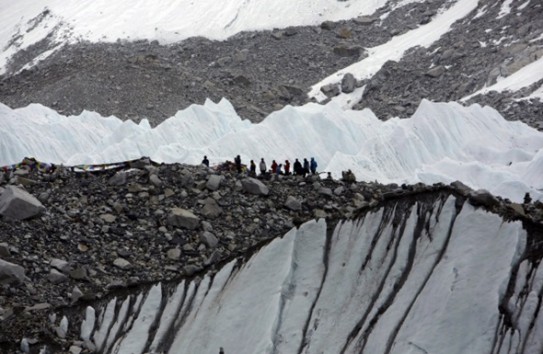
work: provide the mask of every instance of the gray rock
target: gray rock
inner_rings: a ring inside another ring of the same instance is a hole
[[[499,203],[498,199],[495,197],[489,192],[483,189],[479,189],[481,190],[473,191],[469,194],[469,198],[471,203],[476,206],[481,205],[487,207],[492,207],[498,205]]]
[[[204,231],[207,231],[211,232],[213,231],[213,227],[211,223],[207,221],[203,220],[205,221],[202,221],[202,227]]]
[[[341,45],[339,46],[335,46],[333,49],[334,54],[335,54],[341,57],[357,57],[361,55],[362,49],[359,47],[353,46],[355,47]]]
[[[441,66],[435,66],[426,72],[425,75],[433,78],[437,78],[441,76],[446,71],[445,67]]]
[[[457,190],[461,195],[466,196],[467,196],[471,193],[472,189],[460,181],[455,181],[451,183],[451,186]]]
[[[181,249],[178,248],[174,248],[167,251],[167,257],[172,260],[179,260],[181,255]]]
[[[127,182],[128,181],[127,174],[125,171],[119,171],[108,180],[108,184],[114,186],[118,186],[125,185]]]
[[[155,174],[151,174],[149,178],[149,181],[153,186],[158,187],[162,186],[163,183],[161,179]]]
[[[326,187],[324,187],[320,189],[319,192],[320,195],[324,195],[329,197],[333,197],[334,195],[331,189]]]
[[[354,20],[357,24],[364,25],[369,25],[376,21],[377,19],[377,18],[369,16],[360,16],[354,19]]]
[[[54,284],[58,284],[64,282],[68,280],[68,276],[53,268],[54,269],[51,269],[47,277],[50,282]]]
[[[71,345],[73,346],[70,346],[69,350],[70,354],[79,354],[81,353],[83,349],[79,346],[75,345]]]
[[[207,198],[204,202],[203,209],[202,207],[201,213],[204,217],[212,219],[216,218],[222,214],[223,210],[213,198]]]
[[[215,235],[210,232],[206,231],[204,231],[200,236],[200,241],[204,244],[209,248],[215,248],[218,244],[218,240]]]
[[[333,192],[334,194],[339,196],[339,195],[343,194],[344,190],[344,187],[342,186],[338,186],[340,187],[335,188]]]
[[[294,211],[298,211],[302,209],[302,204],[299,200],[292,196],[288,196],[286,201],[284,205],[289,209]]]
[[[331,21],[325,21],[321,23],[321,29],[328,30],[332,30],[336,27],[336,23]]]
[[[13,282],[23,282],[25,278],[25,270],[22,266],[12,263],[0,259],[0,284],[9,284]]]
[[[76,286],[75,286],[72,291],[70,297],[70,298],[72,302],[73,303],[77,302],[83,295],[82,291]]]
[[[526,215],[524,208],[522,204],[514,203],[512,203],[509,205],[510,209],[516,214],[525,217]]]
[[[118,257],[120,258],[115,259],[113,263],[115,267],[122,269],[122,270],[126,270],[130,268],[132,266],[130,262],[123,258],[122,258]]]
[[[180,208],[172,208],[170,213],[167,218],[168,224],[174,226],[188,229],[193,230],[199,227],[200,219],[190,211],[185,209]]]
[[[187,275],[188,276],[190,276],[197,272],[201,270],[201,267],[199,267],[195,265],[190,264],[190,265],[185,266],[183,269],[183,273]]]
[[[215,191],[219,189],[221,182],[223,179],[223,177],[219,175],[210,175],[208,178],[206,185],[206,187],[208,190]]]
[[[69,272],[70,268],[69,262],[59,259],[55,258],[50,261],[50,266],[62,272],[62,273],[66,273]]]
[[[3,242],[4,243],[0,243],[0,258],[6,258],[10,256],[11,254],[10,249],[9,251],[9,246],[7,243]]]
[[[107,223],[114,223],[116,221],[116,217],[114,215],[110,214],[101,214],[99,217]]]
[[[343,76],[341,84],[341,88],[342,92],[346,93],[350,93],[353,92],[356,87],[356,80],[352,74],[348,73]]]
[[[211,255],[204,261],[204,265],[208,266],[217,262],[220,258],[220,254],[217,249],[216,251],[213,251]]]
[[[321,218],[326,218],[328,214],[323,210],[321,209],[315,209],[313,213],[314,217],[318,219]]]
[[[321,92],[328,97],[334,97],[340,94],[340,89],[338,85],[333,83],[322,86],[320,89]]]
[[[39,200],[27,192],[15,186],[7,186],[5,190],[0,197],[0,214],[17,220],[23,220],[42,214],[45,210],[45,208]]]
[[[263,195],[265,196],[269,194],[269,190],[267,186],[257,179],[253,178],[246,178],[241,181],[243,188],[244,191],[251,194],[259,195]]]
[[[85,266],[79,266],[74,269],[70,271],[69,272],[69,276],[73,279],[78,280],[82,280],[87,279],[88,276],[87,269]]]

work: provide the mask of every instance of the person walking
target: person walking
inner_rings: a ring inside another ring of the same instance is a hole
[[[310,167],[311,172],[313,175],[316,174],[317,164],[316,160],[312,157],[311,156]]]
[[[235,159],[235,163],[236,167],[238,173],[241,173],[242,171],[242,167],[240,155],[237,155]]]
[[[262,176],[265,175],[267,167],[265,162],[263,157],[262,159],[261,157],[261,160],[259,164],[259,166],[260,172]]]

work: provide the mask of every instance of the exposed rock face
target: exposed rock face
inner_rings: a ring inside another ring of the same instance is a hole
[[[38,215],[44,212],[45,208],[39,200],[27,192],[15,186],[7,186],[5,190],[0,197],[0,215],[18,220],[24,220]]]

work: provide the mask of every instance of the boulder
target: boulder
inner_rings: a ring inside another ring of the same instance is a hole
[[[360,47],[354,46],[347,46],[342,45],[338,46],[333,47],[333,53],[341,57],[359,57],[362,51]]]
[[[284,205],[289,209],[293,211],[298,211],[302,209],[302,204],[299,200],[292,196],[288,196],[286,201]]]
[[[341,84],[341,88],[342,92],[346,93],[350,93],[353,92],[356,87],[356,80],[352,74],[348,73],[343,76]]]
[[[204,201],[204,205],[201,211],[201,213],[204,217],[208,218],[213,219],[217,217],[222,214],[223,210],[213,198],[208,198]]]
[[[185,209],[180,208],[172,208],[170,213],[167,219],[169,225],[193,230],[199,227],[200,219],[190,211]]]
[[[328,84],[321,87],[320,90],[323,94],[330,98],[330,97],[334,97],[340,94],[340,89],[338,85],[334,83],[330,83],[332,84]]]
[[[377,21],[377,19],[376,17],[366,16],[360,16],[356,18],[355,17],[354,22],[361,25],[369,25],[376,21]]]
[[[181,249],[177,248],[172,248],[167,251],[167,255],[168,259],[175,260],[179,260],[181,255]]]
[[[6,243],[0,243],[0,258],[6,258],[10,256],[11,254],[9,247],[10,246]]]
[[[70,271],[70,267],[69,262],[59,259],[55,258],[51,260],[50,265],[52,267],[62,272],[62,273],[66,273]]]
[[[218,244],[218,240],[214,234],[210,232],[206,231],[204,231],[200,236],[200,241],[204,244],[209,248],[215,248]]]
[[[102,214],[99,216],[100,218],[101,219],[107,223],[114,223],[116,221],[116,217],[114,215],[107,213],[106,214]]]
[[[113,263],[116,267],[121,269],[124,270],[128,269],[131,267],[131,263],[125,259],[120,257],[116,259],[115,259]]]
[[[336,27],[336,23],[332,21],[326,21],[322,22],[320,28],[326,30],[332,30]]]
[[[223,177],[219,175],[210,175],[208,178],[206,185],[206,188],[209,190],[214,191],[218,190],[223,179]]]
[[[457,190],[462,196],[466,196],[469,195],[472,190],[472,189],[460,181],[455,181],[451,183],[451,186]]]
[[[163,183],[161,179],[155,174],[151,174],[149,178],[149,181],[153,186],[158,187],[162,186]]]
[[[45,210],[45,208],[39,200],[27,192],[15,186],[7,186],[5,190],[0,197],[0,214],[17,220],[23,220],[42,214]]]
[[[108,180],[108,184],[110,185],[117,186],[125,185],[126,184],[128,180],[127,177],[127,173],[124,171],[120,171],[116,173]]]
[[[13,282],[23,282],[25,278],[25,270],[22,266],[5,261],[0,258],[0,284],[9,284]]]
[[[54,269],[51,269],[47,277],[47,278],[50,282],[54,284],[58,284],[64,282],[68,280],[68,276],[67,276],[56,269],[52,268]]]
[[[246,178],[241,181],[243,190],[248,193],[258,195],[263,195],[265,196],[269,194],[269,190],[267,186],[257,179],[253,178]]]
[[[441,66],[435,66],[426,72],[425,75],[429,77],[436,78],[440,77],[446,71],[445,67]]]
[[[492,207],[499,204],[499,203],[498,199],[491,194],[491,193],[486,190],[482,189],[476,191],[472,191],[469,195],[470,203],[476,206],[477,206],[481,205],[487,207]]]

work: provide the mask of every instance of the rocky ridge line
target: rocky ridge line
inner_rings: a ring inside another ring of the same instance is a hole
[[[48,324],[51,310],[106,298],[113,292],[159,281],[168,281],[195,276],[205,271],[216,271],[222,263],[236,257],[246,257],[263,244],[283,235],[291,228],[313,218],[325,218],[330,222],[358,217],[363,213],[388,201],[444,193],[455,193],[469,199],[472,204],[480,205],[509,219],[520,219],[538,229],[543,219],[543,203],[518,204],[497,198],[483,191],[472,191],[458,181],[450,186],[439,184],[430,187],[420,184],[412,186],[384,185],[363,182],[355,183],[311,177],[282,176],[268,180],[255,179],[229,172],[219,172],[200,166],[170,165],[155,165],[144,159],[125,169],[92,173],[73,172],[63,167],[53,174],[19,169],[0,183],[0,205],[4,205],[6,192],[13,188],[39,199],[29,203],[39,203],[44,207],[34,211],[35,217],[18,218],[12,214],[0,218],[0,258],[9,264],[0,264],[2,283],[0,290],[0,343],[13,343],[14,338],[30,338],[42,341],[52,338],[62,344]],[[530,246],[534,256],[541,258],[543,241],[538,239]],[[9,208],[0,206],[0,211],[4,216]]]

